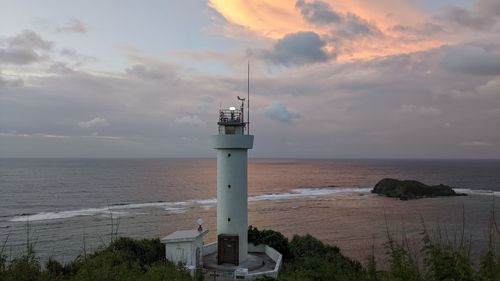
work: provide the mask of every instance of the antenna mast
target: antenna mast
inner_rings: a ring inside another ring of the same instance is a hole
[[[249,62],[248,60],[247,75],[247,132],[248,136],[250,133],[250,129],[249,112],[249,101],[250,83],[249,78],[250,80],[250,69]]]

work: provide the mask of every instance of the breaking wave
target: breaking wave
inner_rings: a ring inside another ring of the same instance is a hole
[[[476,190],[460,188],[454,188],[454,190],[458,193],[464,193],[468,195],[476,195],[491,196],[500,197],[500,191],[484,190]]]
[[[112,215],[116,217],[129,215],[129,211],[134,209],[157,208],[162,209],[169,214],[178,214],[186,212],[188,208],[193,207],[200,206],[205,208],[209,208],[215,206],[217,202],[217,198],[210,198],[208,199],[199,199],[177,202],[155,202],[143,203],[121,204],[113,205],[108,207],[94,208],[53,212],[44,212],[33,214],[24,214],[13,217],[8,221],[15,222],[38,221],[64,219],[85,216]],[[287,200],[297,198],[301,198],[325,196],[330,196],[343,193],[364,193],[369,192],[370,188],[300,188],[291,190],[291,192],[263,194],[249,197],[249,202]]]
[[[168,214],[178,214],[185,213],[190,207],[197,207],[210,208],[216,205],[217,201],[215,197],[207,199],[198,199],[176,202],[159,202],[120,204],[99,208],[92,208],[54,212],[44,212],[33,214],[24,214],[12,217],[9,221],[14,222],[39,221],[65,219],[84,216],[108,216],[112,215],[116,217],[129,215],[131,210],[135,209],[156,208],[164,210]],[[299,188],[293,189],[289,192],[262,194],[248,197],[249,202],[289,200],[300,198],[310,198],[326,196],[335,196],[370,193],[371,188]],[[480,190],[476,190],[457,188],[456,191],[460,193],[465,193],[469,195],[492,196],[500,197],[500,191]]]
[[[275,193],[252,196],[247,199],[251,202],[261,201],[268,200],[286,200],[296,198],[304,197],[308,197],[331,196],[340,194],[359,193],[365,193],[370,192],[371,188],[297,188],[299,189],[294,189],[290,192],[282,193]]]
[[[177,214],[185,212],[186,208],[184,207],[189,204],[186,202],[153,202],[149,203],[145,203],[123,204],[113,205],[109,207],[96,208],[92,208],[54,212],[43,212],[35,214],[24,214],[13,217],[8,221],[15,222],[38,221],[48,220],[65,219],[84,216],[94,216],[101,215],[108,216],[113,215],[114,217],[127,216],[130,212],[127,210],[150,208],[160,208],[171,214]]]

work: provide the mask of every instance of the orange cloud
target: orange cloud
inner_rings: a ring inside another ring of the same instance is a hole
[[[301,31],[307,23],[298,15],[293,2],[285,0],[271,1],[257,0],[253,1],[241,0],[223,1],[225,0],[210,0],[209,5],[223,16],[230,23],[242,26],[257,33],[262,36],[274,39],[282,38],[286,34]]]
[[[411,1],[389,0],[370,1],[360,0],[323,0],[322,2],[328,3],[332,10],[342,15],[353,14],[377,28],[381,33],[376,36],[349,39],[334,43],[330,42],[326,48],[330,50],[335,50],[339,53],[338,59],[342,61],[360,59],[368,59],[376,57],[419,51],[439,46],[447,42],[440,39],[432,39],[422,40],[422,38],[411,40],[407,38],[403,39],[398,33],[394,32],[392,28],[397,25],[406,26],[415,26],[425,21],[428,15]],[[297,7],[295,0],[278,0],[274,1],[256,0],[209,0],[209,6],[215,10],[225,18],[230,25],[236,25],[251,31],[261,37],[277,40],[288,34],[303,31],[313,31],[323,37],[336,37],[331,31],[336,29],[335,25],[329,26],[315,25],[305,20]]]

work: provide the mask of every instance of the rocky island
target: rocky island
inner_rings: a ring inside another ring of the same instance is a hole
[[[422,198],[434,197],[443,196],[466,196],[466,194],[456,192],[449,186],[441,184],[432,186],[413,180],[400,180],[388,178],[384,178],[377,183],[374,187],[371,192],[389,197],[398,198],[401,200],[417,199]]]

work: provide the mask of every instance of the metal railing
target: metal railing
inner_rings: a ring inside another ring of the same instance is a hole
[[[243,111],[239,109],[229,110],[231,109],[220,109],[219,112],[219,124],[240,124],[244,123],[244,118]]]
[[[235,277],[234,272],[229,272],[219,271],[215,270],[203,269],[203,280],[206,281],[234,281]]]

